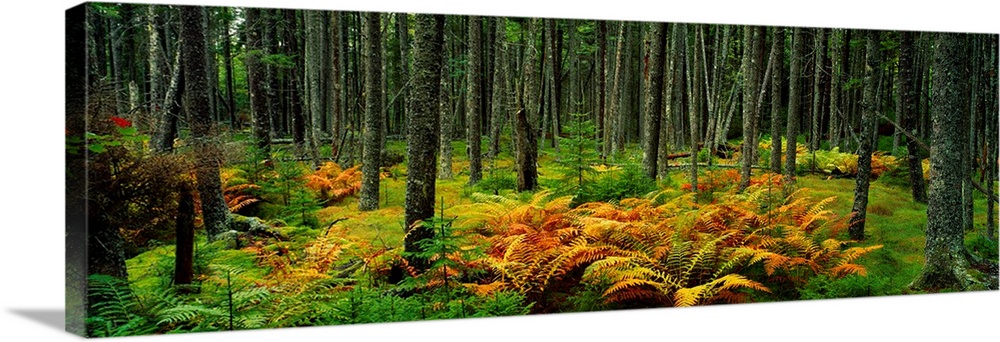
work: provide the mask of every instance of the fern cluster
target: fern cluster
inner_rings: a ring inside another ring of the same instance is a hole
[[[880,246],[853,246],[836,238],[847,222],[824,208],[833,198],[813,202],[799,191],[786,198],[775,208],[766,207],[767,188],[760,185],[772,179],[764,176],[746,193],[738,194],[733,191],[711,204],[696,205],[689,194],[661,202],[657,195],[622,200],[618,203],[592,202],[571,209],[569,196],[549,200],[546,192],[538,193],[528,204],[497,196],[481,196],[481,202],[464,209],[472,217],[463,223],[477,228],[490,242],[487,256],[492,275],[504,288],[519,291],[538,304],[536,311],[556,310],[555,300],[564,298],[583,283],[603,286],[604,301],[626,307],[681,306],[798,298],[797,290],[810,278],[819,275],[838,278],[848,275],[865,275],[865,269],[853,261]]]
[[[345,169],[333,162],[327,162],[321,166],[318,170],[304,176],[306,181],[305,186],[317,192],[320,200],[326,205],[338,203],[347,197],[357,194],[360,190],[361,184],[361,176],[360,165]]]

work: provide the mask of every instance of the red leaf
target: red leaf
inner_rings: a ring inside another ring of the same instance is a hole
[[[109,119],[112,121],[118,126],[122,128],[132,127],[132,122],[126,119],[114,116]]]

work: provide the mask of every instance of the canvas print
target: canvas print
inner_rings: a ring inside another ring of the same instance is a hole
[[[998,119],[997,34],[567,19],[87,2],[66,12],[66,276],[67,330],[86,337],[100,337],[429,320],[953,292],[997,290]]]

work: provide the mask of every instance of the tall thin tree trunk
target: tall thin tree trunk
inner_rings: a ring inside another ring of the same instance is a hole
[[[263,59],[266,52],[263,32],[267,23],[262,9],[254,8],[248,8],[246,12],[247,42],[247,51],[246,61],[248,72],[249,92],[252,120],[253,134],[256,147],[262,151],[262,156],[266,157],[270,152],[272,114],[269,102],[271,97],[268,90],[269,74]]]
[[[381,156],[382,148],[380,135],[382,131],[383,119],[381,84],[382,78],[382,46],[379,13],[363,13],[364,20],[362,27],[366,52],[368,58],[365,67],[365,87],[367,95],[365,99],[365,112],[364,141],[362,171],[362,183],[359,201],[359,211],[369,211],[378,209]]]
[[[490,134],[490,142],[489,157],[491,161],[495,160],[500,151],[500,140],[503,126],[506,118],[505,93],[506,84],[505,79],[508,78],[506,64],[507,60],[506,43],[506,18],[495,18],[496,21],[495,26],[493,53],[494,61],[492,93],[492,102]]]
[[[689,125],[691,144],[691,160],[690,179],[692,187],[692,191],[697,191],[698,161],[698,156],[700,149],[699,145],[701,136],[700,131],[701,122],[700,115],[702,110],[703,88],[704,82],[700,78],[704,76],[703,63],[705,59],[704,52],[704,36],[703,32],[704,28],[700,25],[695,25],[695,38],[693,49],[693,60],[686,68],[690,74],[688,81],[690,92]]]
[[[322,71],[324,63],[322,49],[325,38],[325,31],[323,27],[322,13],[318,11],[305,11],[305,34],[306,38],[304,63],[305,71],[307,100],[309,104],[309,127],[306,128],[307,140],[314,167],[318,167],[320,162],[318,149],[322,135],[323,119],[326,112],[323,103]]]
[[[606,111],[607,75],[607,66],[608,62],[607,57],[607,21],[603,20],[595,20],[596,30],[596,58],[594,62],[597,69],[595,73],[597,88],[596,100],[597,100],[596,117],[597,131],[596,140],[602,143],[597,148],[603,162],[605,157],[602,146],[604,133],[606,129],[605,124]]]
[[[844,42],[845,36],[842,29],[834,29],[831,34],[831,44],[838,49],[831,48],[832,64],[832,69],[830,92],[830,106],[829,139],[831,148],[839,146],[840,142],[841,128],[842,122],[841,117],[843,116],[841,102],[842,87],[841,82],[845,71],[844,58],[846,51],[842,46],[846,46]]]
[[[344,116],[342,103],[345,99],[342,96],[342,79],[344,71],[343,68],[343,48],[337,43],[341,42],[341,35],[346,33],[341,30],[342,13],[338,11],[330,12],[331,21],[330,24],[331,58],[329,66],[329,76],[328,87],[331,115],[330,121],[331,145],[331,156],[338,156],[340,151],[341,137],[344,131],[344,126],[342,120]]]
[[[438,174],[438,178],[445,180],[449,180],[453,178],[452,163],[452,154],[453,152],[451,144],[452,136],[452,127],[451,92],[451,71],[448,67],[448,62],[450,58],[447,50],[442,55],[442,68],[439,82],[441,87],[439,97],[439,109],[441,117],[439,121],[440,131],[439,137],[440,141],[440,164]]]
[[[897,78],[898,86],[897,116],[903,119],[904,129],[912,134],[916,135],[916,107],[918,99],[916,93],[913,56],[914,40],[914,32],[901,32],[899,51],[899,74]],[[919,155],[919,144],[913,139],[907,138],[906,144],[907,150],[907,158],[912,196],[915,201],[921,203],[927,203],[927,197],[924,182],[921,159]]]
[[[782,147],[782,126],[781,114],[783,106],[782,97],[782,89],[784,74],[784,62],[785,32],[782,27],[775,27],[773,31],[773,41],[770,58],[773,62],[774,68],[772,71],[771,114],[771,124],[770,131],[772,142],[770,159],[769,163],[771,172],[777,174],[781,173]]]
[[[666,23],[653,23],[650,36],[652,40],[647,65],[649,72],[644,74],[645,80],[647,84],[645,98],[645,135],[643,141],[643,166],[647,176],[651,179],[657,179],[657,165],[658,151],[660,136],[659,137],[663,102],[663,75],[665,55],[665,44],[667,37]]]
[[[561,51],[560,47],[562,38],[561,33],[556,26],[556,19],[545,19],[546,25],[546,31],[545,36],[547,41],[546,48],[546,55],[550,61],[549,74],[547,81],[551,81],[548,89],[550,97],[548,116],[551,121],[551,130],[552,138],[550,143],[558,154],[559,148],[558,134],[560,123],[559,119],[562,112],[561,104],[562,66]],[[542,139],[544,143],[544,137],[548,132],[542,132]]]
[[[604,138],[604,154],[606,157],[617,151],[617,147],[619,127],[622,125],[620,116],[622,109],[623,98],[622,85],[622,78],[624,73],[623,64],[626,36],[626,24],[623,20],[619,25],[617,37],[617,41],[614,78],[610,97],[611,101],[607,120],[610,122],[605,125]]]
[[[479,182],[482,177],[481,144],[481,128],[482,104],[481,99],[483,95],[481,79],[482,75],[482,27],[483,19],[478,16],[471,16],[469,20],[469,60],[467,74],[467,82],[468,90],[466,106],[467,110],[467,128],[468,156],[470,163],[468,184],[473,185]]]
[[[223,6],[223,58],[225,73],[226,93],[226,97],[228,112],[228,116],[230,123],[230,128],[234,130],[241,129],[238,125],[235,103],[233,66],[232,47],[232,41],[230,32],[229,32],[233,15],[230,8]]]
[[[537,189],[537,142],[533,123],[537,117],[542,105],[540,100],[541,90],[539,83],[542,64],[535,44],[537,35],[541,25],[540,19],[534,18],[529,20],[524,65],[524,76],[523,107],[515,114],[516,155],[517,191],[531,191]]]
[[[854,195],[854,202],[849,229],[851,239],[860,241],[865,239],[865,224],[868,201],[872,154],[874,150],[873,141],[877,132],[876,126],[877,120],[877,107],[876,96],[878,89],[877,78],[881,73],[880,37],[878,31],[868,31],[867,36],[867,47],[864,80],[864,90],[860,145],[858,151],[858,171]]]
[[[820,146],[820,133],[822,118],[822,101],[823,97],[822,86],[825,46],[826,48],[826,29],[819,28],[815,30],[814,53],[813,99],[812,110],[811,134],[810,149],[813,151],[818,150]]]
[[[790,61],[789,88],[789,105],[787,114],[786,129],[786,136],[787,142],[785,151],[786,157],[785,161],[784,180],[786,187],[785,192],[789,192],[789,186],[794,186],[795,181],[797,142],[798,131],[800,123],[801,113],[801,91],[802,61],[805,47],[804,42],[804,33],[802,28],[794,28],[792,55]]]
[[[397,34],[399,42],[401,87],[399,98],[399,108],[403,109],[401,114],[402,118],[401,123],[403,123],[400,133],[404,135],[408,133],[409,121],[410,117],[409,112],[411,108],[408,104],[411,100],[410,89],[417,86],[411,80],[413,76],[411,75],[410,62],[409,21],[407,13],[396,13]]]
[[[213,241],[217,235],[228,229],[230,220],[229,211],[223,198],[219,169],[218,149],[214,129],[209,110],[209,97],[205,54],[204,15],[204,8],[199,7],[183,6],[181,10],[181,36],[183,40],[181,56],[185,80],[185,108],[191,128],[191,139],[196,158],[196,175],[198,192],[201,202],[203,221],[209,241]]]

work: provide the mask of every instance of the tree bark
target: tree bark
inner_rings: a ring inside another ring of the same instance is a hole
[[[743,95],[743,132],[744,138],[741,150],[742,160],[741,174],[739,186],[740,191],[745,190],[749,185],[752,168],[756,163],[757,138],[758,118],[758,95],[761,89],[761,75],[764,34],[761,27],[747,26],[744,33],[744,72]]]
[[[492,108],[491,112],[490,141],[489,158],[494,161],[500,151],[500,140],[503,126],[507,116],[505,114],[507,109],[505,104],[506,96],[505,92],[506,84],[505,79],[508,78],[506,64],[507,60],[506,45],[506,18],[495,18],[496,21],[495,26],[493,53],[494,60],[492,94]]]
[[[469,161],[469,177],[468,184],[473,185],[479,182],[482,177],[481,142],[482,132],[481,128],[482,112],[482,67],[483,62],[482,53],[482,17],[473,16],[469,18],[468,30],[469,34],[469,58],[467,74],[467,82],[468,90],[466,106],[467,124],[467,149]]]
[[[434,233],[433,229],[420,225],[420,222],[434,216],[436,156],[439,138],[439,107],[438,100],[440,88],[444,16],[418,14],[415,18],[414,85],[413,89],[414,101],[410,102],[411,106],[407,139],[407,147],[408,173],[406,182],[405,217],[407,232],[404,243],[406,252],[419,253],[422,249],[416,244],[421,240],[432,237]],[[428,260],[411,256],[408,260],[410,265],[424,270],[428,265]]]
[[[961,185],[963,181],[961,173],[961,135],[967,133],[962,130],[963,102],[961,95],[961,84],[966,81],[962,60],[966,57],[964,53],[964,38],[958,33],[938,33],[934,45],[934,72],[931,114],[933,122],[932,131],[930,183],[928,197],[925,255],[925,263],[920,275],[910,286],[914,288],[934,291],[943,289],[964,290],[972,283],[968,270],[961,215]]]
[[[783,73],[784,69],[785,32],[782,27],[775,27],[773,33],[773,41],[770,58],[773,62],[772,78],[771,82],[771,124],[770,131],[772,144],[769,164],[771,172],[775,174],[781,173],[782,147],[782,128],[781,112],[783,107],[782,96],[782,87],[784,79]]]
[[[786,125],[786,137],[784,181],[787,186],[794,186],[795,181],[796,161],[796,147],[801,115],[801,91],[802,61],[805,47],[804,42],[804,34],[802,28],[795,28],[793,35],[793,47],[790,62],[789,87],[789,104]]]
[[[440,164],[438,174],[438,178],[448,180],[453,179],[452,162],[452,156],[453,150],[451,145],[452,135],[452,121],[451,98],[451,72],[448,67],[449,55],[446,50],[442,55],[441,62],[442,68],[440,78],[439,110],[441,114],[439,119],[440,133]]]
[[[305,22],[306,38],[304,63],[305,71],[307,100],[309,104],[309,120],[305,121],[310,124],[305,130],[308,135],[306,139],[309,145],[309,151],[312,157],[314,167],[320,166],[318,148],[322,134],[323,118],[326,112],[323,103],[323,67],[324,63],[322,46],[325,39],[325,31],[323,27],[322,13],[318,11],[305,11]],[[366,89],[373,89],[366,86]]]
[[[154,123],[154,127],[158,126],[158,122],[165,119],[162,109],[163,93],[163,58],[157,25],[157,6],[148,6],[146,17],[146,28],[148,39],[148,50],[149,86],[149,111]]]
[[[295,10],[285,10],[284,15],[286,26],[285,34],[289,37],[286,40],[287,53],[291,56],[294,67],[290,68],[288,76],[291,95],[289,101],[291,121],[291,128],[292,138],[295,145],[296,153],[301,154],[306,139],[305,124],[306,119],[303,98],[304,89],[302,79],[302,66],[306,61],[302,56],[302,50],[299,41],[299,25],[298,16]]]
[[[256,8],[249,8],[246,10],[247,46],[246,63],[248,71],[249,93],[254,141],[255,145],[261,152],[263,156],[268,156],[270,152],[272,114],[269,102],[271,98],[268,90],[269,74],[266,70],[270,68],[262,61],[266,53],[263,39],[265,27],[267,23],[262,9]]]
[[[177,130],[183,96],[184,85],[181,66],[180,51],[176,51],[174,59],[174,65],[171,74],[171,80],[164,99],[162,117],[158,123],[152,138],[152,148],[155,153],[170,153],[173,149],[174,140],[177,136]]]
[[[881,74],[880,33],[876,31],[868,31],[867,36],[867,47],[864,80],[864,90],[860,145],[858,149],[858,171],[854,195],[854,202],[849,229],[851,239],[860,241],[865,239],[865,225],[871,173],[871,162],[874,149],[873,142],[877,133],[877,112],[878,105],[876,101],[877,87],[879,86],[877,78]]]
[[[515,121],[516,125],[515,130],[517,141],[516,159],[517,169],[517,189],[519,192],[526,191],[534,191],[537,187],[537,146],[532,125],[528,121],[524,109],[520,109],[515,116]]]
[[[595,20],[596,30],[596,59],[594,62],[596,69],[595,76],[597,88],[596,101],[597,101],[596,116],[597,132],[595,137],[598,142],[603,141],[605,128],[607,81],[607,66],[608,62],[607,57],[607,21],[603,20]],[[597,148],[603,161],[604,158],[602,143]]]
[[[282,114],[280,110],[279,103],[278,90],[280,89],[277,66],[272,63],[267,63],[264,72],[265,79],[264,86],[264,92],[266,99],[268,145],[271,139],[279,138],[285,134],[285,126]],[[262,38],[260,42],[265,56],[278,54],[278,43],[277,39],[276,28],[278,21],[276,17],[278,14],[277,10],[269,9],[260,11],[262,21],[266,26],[261,28]],[[263,149],[269,151],[269,147]]]
[[[234,130],[239,129],[236,115],[237,109],[235,103],[234,83],[232,49],[232,39],[229,31],[233,15],[231,9],[227,7],[224,7],[223,19],[223,59],[225,71],[226,97],[230,126]]]
[[[815,30],[816,34],[814,48],[814,65],[813,88],[813,99],[811,121],[810,148],[813,151],[818,150],[820,146],[820,132],[823,114],[822,105],[823,96],[822,87],[825,49],[826,45],[826,33],[825,29],[820,28]]]
[[[330,119],[331,151],[331,156],[338,156],[341,148],[341,138],[344,131],[343,117],[344,117],[342,102],[346,100],[342,97],[342,80],[344,71],[342,67],[343,49],[339,44],[342,35],[347,33],[341,31],[342,13],[338,11],[330,12],[330,37],[331,45],[330,50],[331,58],[329,64],[329,74],[328,87],[331,115]],[[405,14],[401,14],[405,19]]]
[[[181,54],[185,80],[185,109],[191,129],[191,139],[196,161],[196,175],[204,225],[209,241],[213,241],[219,233],[224,232],[229,226],[231,218],[223,197],[219,169],[220,165],[219,144],[216,138],[209,108],[209,96],[206,72],[204,21],[204,7],[181,6],[180,10],[181,16],[181,36],[183,41]]]
[[[362,167],[362,183],[359,202],[359,211],[369,211],[379,208],[380,156],[382,148],[380,136],[382,131],[383,120],[381,84],[382,78],[382,62],[381,58],[382,50],[379,13],[363,13],[364,21],[362,27],[362,33],[365,38],[364,42],[368,58],[365,67],[365,87],[366,91],[365,106],[364,145]]]
[[[622,89],[623,75],[625,72],[623,68],[623,61],[625,58],[626,24],[623,20],[619,25],[617,39],[614,79],[612,86],[610,108],[607,119],[609,123],[605,125],[604,138],[604,153],[605,157],[618,152],[619,139],[621,122],[621,114],[624,95]]]
[[[897,87],[899,96],[897,107],[898,117],[902,118],[905,130],[915,135],[917,126],[916,117],[916,106],[918,101],[914,85],[915,80],[913,59],[914,33],[910,32],[901,32],[899,51],[899,69],[897,79],[898,83]],[[921,203],[927,203],[927,194],[926,194],[918,143],[914,138],[906,138],[907,158],[912,197],[915,201]]]
[[[409,113],[410,110],[409,101],[411,101],[411,94],[410,89],[416,85],[411,82],[412,77],[411,73],[410,64],[409,21],[407,13],[396,13],[397,36],[399,43],[401,88],[399,98],[399,108],[403,109],[400,114],[402,118],[401,123],[403,123],[400,134],[407,134],[409,125],[407,123],[410,118]]]
[[[524,65],[524,83],[523,102],[524,106],[515,115],[515,137],[517,141],[515,154],[518,182],[517,191],[534,191],[537,187],[537,142],[533,123],[538,116],[542,104],[540,102],[541,89],[539,85],[539,80],[541,72],[541,63],[535,43],[540,24],[540,19],[534,18],[529,20]],[[529,114],[530,110],[535,114]]]
[[[831,148],[839,146],[840,142],[841,126],[842,123],[840,119],[842,115],[841,102],[842,87],[841,82],[846,69],[844,63],[846,52],[846,48],[837,49],[836,51],[831,48],[832,65],[832,69],[830,93],[830,106],[829,139]],[[834,29],[831,34],[831,45],[837,47],[846,46],[845,37],[841,29]]]
[[[195,213],[194,200],[192,192],[194,189],[188,185],[180,186],[179,192],[178,211],[175,228],[176,232],[175,253],[174,285],[184,285],[191,284],[193,279],[194,243],[194,219]]]
[[[649,57],[646,63],[649,72],[643,75],[647,84],[645,98],[645,133],[643,141],[643,166],[647,176],[651,179],[657,179],[657,162],[659,142],[660,125],[663,105],[663,75],[665,56],[665,44],[667,37],[666,23],[653,23],[652,27]]]
[[[685,59],[685,69],[688,74],[687,81],[689,105],[688,109],[690,146],[691,156],[691,164],[689,177],[691,186],[693,192],[697,192],[698,176],[697,157],[698,159],[700,133],[699,135],[701,103],[701,87],[702,83],[698,80],[702,73],[701,68],[702,61],[704,57],[701,53],[699,45],[704,45],[701,25],[694,25],[695,33],[695,46],[693,46],[693,61],[690,59]],[[681,43],[687,40],[687,24],[680,31]]]

